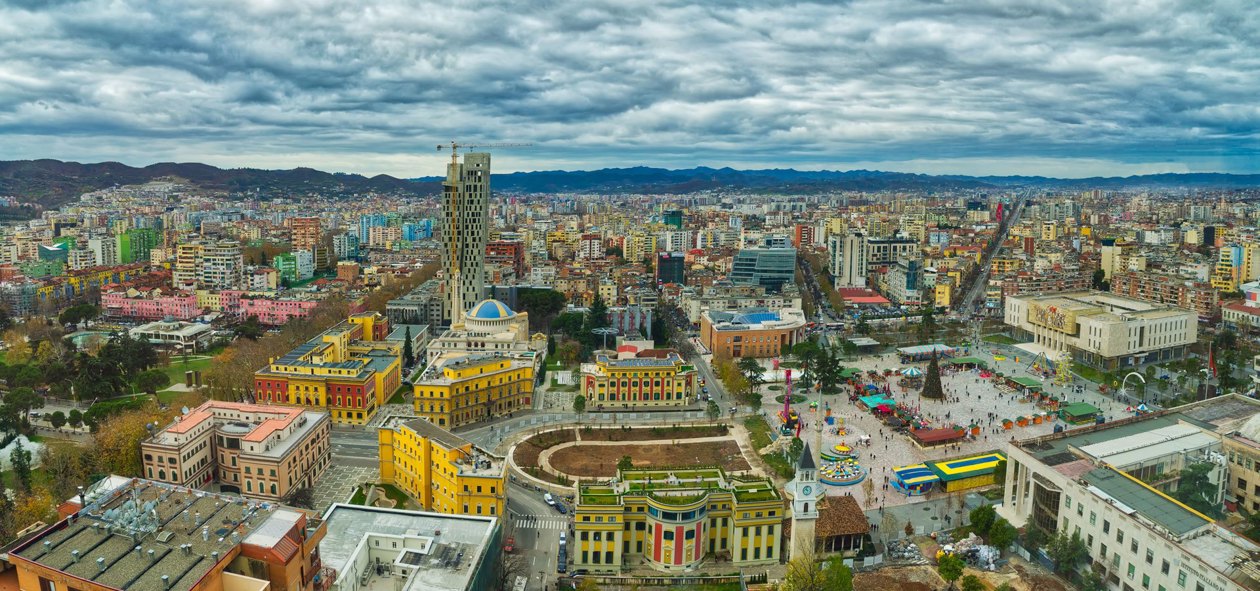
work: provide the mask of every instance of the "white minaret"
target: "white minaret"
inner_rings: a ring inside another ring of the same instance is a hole
[[[810,444],[806,442],[797,466],[795,479],[785,487],[792,497],[792,524],[790,542],[792,558],[813,552],[815,547],[815,528],[818,517],[818,500],[821,496],[816,476],[817,470]]]

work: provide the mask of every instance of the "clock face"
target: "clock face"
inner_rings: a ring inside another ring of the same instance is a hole
[[[812,487],[808,485],[802,487],[802,494],[807,496],[811,494],[812,492]]]

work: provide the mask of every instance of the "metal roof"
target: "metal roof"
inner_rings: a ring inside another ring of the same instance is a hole
[[[1113,500],[1123,505],[1132,511],[1163,527],[1176,536],[1181,536],[1210,523],[1210,521],[1168,497],[1111,468],[1098,468],[1085,474],[1084,479],[1096,494],[1101,492],[1100,497]]]

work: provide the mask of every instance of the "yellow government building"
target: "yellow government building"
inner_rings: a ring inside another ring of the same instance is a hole
[[[637,357],[627,358],[611,357],[605,354],[596,355],[594,363],[583,364],[581,370],[581,391],[590,408],[605,408],[609,410],[685,406],[695,399],[698,388],[698,374],[695,367],[682,358],[677,352],[670,350],[650,350],[640,352]]]
[[[439,357],[413,377],[413,401],[416,415],[429,420],[439,427],[452,428],[509,414],[518,410],[530,407],[534,385],[534,360],[530,357],[511,356],[489,353],[446,353]]]
[[[451,514],[498,516],[503,514],[506,497],[506,463],[503,458],[490,453],[424,419],[417,419],[393,427],[381,428],[378,432],[381,483],[395,485],[418,502],[423,510]]]
[[[728,475],[719,468],[672,470],[620,470],[616,479],[607,483],[581,484],[575,514],[575,539],[571,543],[574,568],[611,573],[642,566],[668,572],[688,571],[710,559],[720,559],[735,568],[779,563],[781,552],[782,524],[787,513],[782,497],[771,481],[760,478],[745,479]]]

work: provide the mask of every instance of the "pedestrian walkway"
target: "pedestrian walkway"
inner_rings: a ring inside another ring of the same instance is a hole
[[[519,529],[525,528],[526,529],[567,530],[569,527],[569,521],[563,518],[541,518],[537,516],[528,515],[530,516],[520,516],[515,519],[515,526]]]

